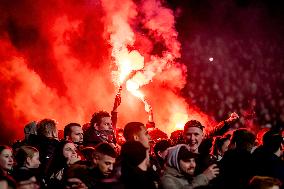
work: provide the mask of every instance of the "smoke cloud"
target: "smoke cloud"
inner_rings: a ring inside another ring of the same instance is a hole
[[[199,119],[203,124],[213,121],[196,108],[189,107],[178,92],[185,86],[187,70],[185,66],[179,62],[181,46],[178,40],[178,34],[174,27],[175,19],[171,10],[164,7],[160,1],[148,1],[134,2],[129,0],[119,1],[102,0],[68,1],[59,1],[53,0],[48,2],[27,0],[15,1],[3,0],[0,4],[1,13],[0,32],[0,58],[1,62],[0,73],[0,100],[2,109],[0,113],[0,121],[2,132],[1,143],[23,137],[23,128],[28,122],[45,118],[57,119],[60,130],[69,122],[77,122],[81,124],[88,122],[95,111],[102,110],[111,111],[117,88],[113,75],[118,70],[115,57],[120,53],[135,51],[144,59],[143,80],[139,80],[141,89],[152,106],[154,111],[154,117],[157,127],[169,133],[176,129],[177,124],[182,124],[191,118]],[[147,122],[147,114],[143,107],[143,103],[123,89],[121,107],[119,107],[118,127],[122,127],[129,121]]]

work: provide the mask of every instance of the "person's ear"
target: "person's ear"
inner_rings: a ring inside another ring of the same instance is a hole
[[[157,153],[159,157],[163,158],[162,157],[162,155],[161,151],[157,151],[159,152]]]
[[[138,135],[134,135],[133,137],[134,141],[139,141],[139,139]]]
[[[25,164],[29,166],[31,163],[31,158],[29,157],[27,157]]]
[[[97,130],[99,130],[98,124],[96,123],[94,123],[94,128]]]
[[[98,164],[99,159],[99,155],[94,155],[93,160],[93,162],[95,165]]]

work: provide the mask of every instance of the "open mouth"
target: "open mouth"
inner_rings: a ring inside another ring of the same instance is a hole
[[[12,164],[7,164],[8,167],[12,167],[14,165]]]

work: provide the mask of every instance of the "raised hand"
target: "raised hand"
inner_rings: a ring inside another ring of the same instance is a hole
[[[214,164],[210,166],[202,173],[208,178],[209,181],[215,178],[219,173],[219,169],[216,164]]]
[[[154,121],[153,114],[153,110],[151,106],[149,105],[148,119],[149,122],[153,122]]]
[[[120,86],[118,93],[116,95],[113,108],[113,112],[117,112],[117,109],[121,103],[121,94],[122,86]]]
[[[239,115],[235,112],[234,111],[226,121],[228,123],[232,123],[238,120],[239,119]]]

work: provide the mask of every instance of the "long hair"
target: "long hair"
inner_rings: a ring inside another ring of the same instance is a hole
[[[74,143],[71,141],[64,140],[60,142],[56,148],[54,153],[54,157],[52,161],[50,166],[47,171],[47,176],[49,177],[54,173],[56,173],[62,169],[66,167],[67,167],[67,159],[63,154],[63,150],[64,146],[68,143]]]

